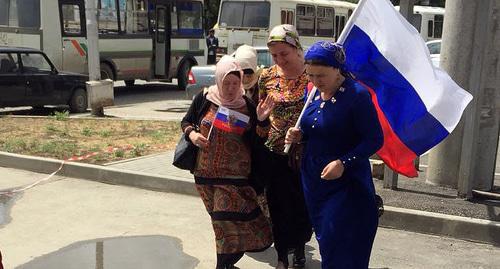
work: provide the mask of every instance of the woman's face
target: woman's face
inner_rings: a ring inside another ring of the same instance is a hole
[[[300,64],[300,58],[298,49],[286,43],[282,42],[277,42],[269,45],[269,50],[274,62],[278,66],[283,69],[287,69],[291,67],[295,67],[295,65]]]
[[[230,100],[236,98],[237,94],[242,94],[238,92],[241,91],[240,84],[241,86],[241,81],[239,77],[237,75],[233,74],[229,74],[223,79],[222,84],[221,95],[223,99]]]
[[[243,77],[243,85],[247,85],[251,83],[253,81],[254,77],[255,74],[251,73],[253,74],[244,74]]]
[[[340,73],[340,69],[327,66],[318,65],[314,65],[306,64],[306,72],[309,80],[322,92],[328,92],[337,89],[341,85],[343,77]]]

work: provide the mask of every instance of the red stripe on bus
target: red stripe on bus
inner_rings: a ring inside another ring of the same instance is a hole
[[[84,51],[81,47],[79,43],[75,40],[71,40],[72,45],[73,45],[81,56],[85,56],[85,52]]]

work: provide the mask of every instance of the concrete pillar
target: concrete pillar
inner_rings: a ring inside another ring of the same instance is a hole
[[[477,45],[474,41],[478,21],[477,16],[479,4],[478,1],[462,0],[447,0],[446,5],[441,51],[440,66],[463,88],[470,91],[470,78],[472,69],[477,68],[473,63],[473,57],[477,52]],[[458,184],[459,168],[461,158],[464,124],[462,120],[452,133],[442,142],[430,151],[426,181],[431,184],[449,186],[457,189]],[[474,99],[469,106],[478,99],[474,95]],[[467,109],[464,114],[468,113]]]
[[[480,96],[483,97],[479,101],[479,107],[480,113],[478,151],[475,168],[475,180],[473,186],[474,189],[486,191],[490,191],[493,186],[499,135],[500,113],[500,29],[500,0],[494,0],[491,6],[491,14],[488,19],[488,27],[486,39],[486,47],[484,59],[484,71],[481,78]]]

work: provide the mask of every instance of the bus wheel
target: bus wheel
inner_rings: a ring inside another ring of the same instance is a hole
[[[100,70],[101,80],[108,79],[115,80],[114,74],[112,68],[108,65],[110,64],[102,63],[100,65]]]
[[[178,90],[180,90],[185,91],[187,86],[189,72],[192,66],[192,62],[191,61],[187,61],[183,63],[178,72],[177,81],[178,79]]]
[[[125,80],[124,83],[125,81],[125,85],[129,87],[134,86],[135,80]]]
[[[71,112],[76,113],[81,113],[86,112],[88,107],[87,94],[85,90],[80,88],[79,88],[74,91],[70,101],[69,105]]]

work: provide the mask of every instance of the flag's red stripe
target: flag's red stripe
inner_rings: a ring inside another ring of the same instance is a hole
[[[372,101],[376,109],[378,118],[382,128],[383,129],[384,143],[381,149],[377,153],[381,158],[390,168],[399,173],[409,177],[415,177],[418,175],[413,162],[417,155],[407,147],[399,138],[392,129],[386,117],[380,108],[375,91],[362,82],[358,81],[362,85],[367,88],[371,95]]]

